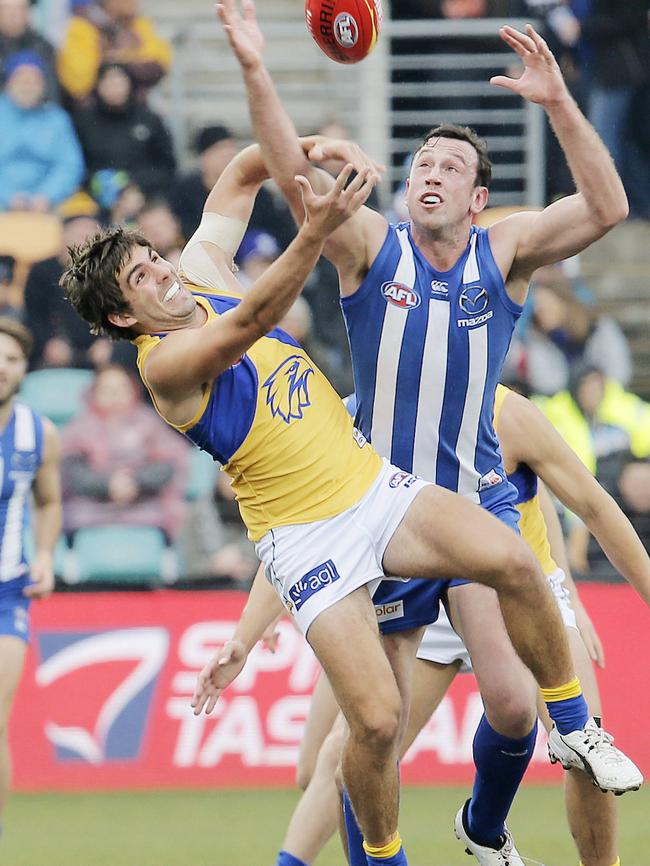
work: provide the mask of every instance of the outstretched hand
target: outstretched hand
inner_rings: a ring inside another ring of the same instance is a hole
[[[349,181],[355,167],[349,162],[339,174],[334,185],[326,194],[317,195],[306,177],[298,175],[294,178],[300,186],[305,213],[304,229],[308,227],[324,238],[335,230],[355,213],[366,202],[376,183],[375,175],[369,168],[362,171]]]
[[[558,64],[544,39],[528,23],[525,34],[509,26],[502,27],[499,31],[500,37],[518,54],[524,65],[523,74],[518,79],[502,75],[491,77],[490,83],[510,90],[527,100],[547,107],[564,99],[569,93]]]
[[[361,172],[367,169],[374,178],[375,184],[381,181],[382,175],[385,171],[385,166],[372,159],[359,145],[348,139],[339,139],[319,138],[307,152],[308,159],[315,163],[324,163],[332,161],[352,164],[356,172]]]
[[[207,715],[212,712],[223,690],[234,681],[243,668],[247,658],[247,654],[244,645],[239,641],[234,639],[227,642],[212,658],[198,675],[195,690],[191,702],[191,706],[198,717],[203,710]]]
[[[243,69],[252,69],[261,65],[264,46],[264,38],[257,21],[254,0],[242,0],[241,4],[243,15],[238,11],[236,0],[222,0],[216,6],[217,14],[222,23],[229,42]]]

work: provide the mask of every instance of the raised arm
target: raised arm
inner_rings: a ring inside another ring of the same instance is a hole
[[[569,594],[572,606],[576,616],[576,622],[582,638],[590,657],[599,667],[603,668],[605,663],[604,649],[599,636],[580,598],[577,587],[572,577],[559,518],[550,496],[543,482],[539,482],[539,497],[540,507],[547,529],[547,534],[553,559],[565,574],[564,586]]]
[[[246,89],[254,134],[262,149],[263,157],[271,175],[286,197],[298,224],[303,220],[303,209],[292,178],[298,173],[308,177],[316,191],[322,192],[331,187],[333,180],[327,173],[311,165],[299,142],[295,127],[279,98],[262,58],[264,41],[255,17],[255,7],[252,0],[242,0],[243,16],[239,14],[235,0],[225,0],[216,7],[232,48],[241,66]],[[324,252],[339,269],[343,281],[354,281],[355,275],[364,274],[384,240],[387,224],[384,217],[364,207],[347,223],[344,230],[332,233],[326,243]],[[321,149],[311,150],[312,156],[325,157]]]
[[[504,400],[499,425],[499,435],[509,462],[526,462],[561,502],[581,519],[599,543],[611,563],[635,588],[646,604],[650,606],[650,559],[632,526],[614,500],[599,484],[543,414],[534,404],[517,394],[511,393]]]
[[[529,278],[537,267],[564,259],[584,249],[628,215],[628,205],[624,189],[608,151],[569,93],[557,63],[544,40],[529,24],[524,34],[510,27],[501,28],[500,37],[517,53],[524,65],[524,73],[517,79],[495,75],[490,83],[509,89],[528,101],[540,104],[544,109],[567,160],[578,192],[550,205],[539,213],[518,213],[497,223],[489,231],[499,266],[507,278],[509,291],[514,300],[522,300]]]
[[[340,174],[333,188],[326,195],[316,196],[305,177],[295,178],[302,190],[306,218],[297,235],[287,249],[249,289],[240,304],[206,324],[197,340],[197,329],[191,327],[173,331],[150,352],[145,363],[145,379],[158,400],[161,411],[173,423],[181,425],[195,414],[192,403],[201,396],[206,385],[242,357],[254,342],[276,326],[294,302],[321,253],[325,238],[354,213],[365,201],[374,185],[364,172],[348,183],[353,168],[349,164]],[[177,413],[186,411],[188,417],[182,420]],[[238,285],[231,273],[230,278]]]

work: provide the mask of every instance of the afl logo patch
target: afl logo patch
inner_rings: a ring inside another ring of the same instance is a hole
[[[333,28],[336,41],[344,48],[348,49],[354,47],[358,41],[359,29],[356,20],[348,13],[340,13],[335,19]]]
[[[464,289],[459,298],[459,304],[461,308],[467,315],[474,316],[483,313],[489,304],[489,297],[486,289],[480,286],[471,286]]]
[[[383,295],[390,303],[399,308],[408,310],[419,306],[421,300],[419,295],[412,289],[401,283],[392,281],[382,284],[381,289]]]

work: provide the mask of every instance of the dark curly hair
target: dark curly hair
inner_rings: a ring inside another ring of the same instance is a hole
[[[113,339],[132,339],[139,334],[132,329],[115,326],[109,319],[109,314],[127,314],[131,311],[118,282],[118,276],[135,246],[150,247],[150,242],[138,232],[113,227],[91,236],[81,245],[69,248],[71,261],[59,281],[65,295],[82,318],[90,324],[93,333],[105,335]]]

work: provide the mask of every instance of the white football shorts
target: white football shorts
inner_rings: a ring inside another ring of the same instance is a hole
[[[362,499],[349,509],[331,518],[310,523],[281,526],[268,531],[256,544],[256,553],[264,565],[266,575],[304,635],[318,615],[360,587],[385,578],[382,568],[383,555],[390,540],[416,496],[429,482],[397,468],[384,459],[379,475]],[[368,588],[371,594],[377,586]]]

